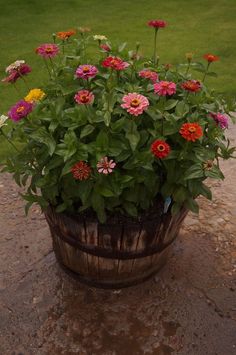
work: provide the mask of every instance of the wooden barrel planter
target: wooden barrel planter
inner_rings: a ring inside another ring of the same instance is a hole
[[[53,242],[53,246],[57,259],[61,265],[65,267],[71,271],[83,282],[96,287],[109,288],[120,288],[130,286],[141,282],[147,279],[156,273],[165,263],[172,243],[177,236],[182,223],[188,211],[183,207],[177,215],[172,216],[170,212],[163,213],[163,203],[162,206],[148,216],[137,219],[122,216],[122,218],[114,216],[109,218],[105,224],[99,223],[95,216],[91,217],[80,215],[73,215],[62,213],[56,213],[54,207],[49,207],[45,213],[46,218],[49,225]]]

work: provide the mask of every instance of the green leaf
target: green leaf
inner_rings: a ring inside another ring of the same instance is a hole
[[[185,206],[191,211],[195,213],[198,213],[199,212],[199,208],[198,204],[194,199],[190,198],[188,198],[185,202]]]
[[[209,170],[205,170],[205,175],[208,177],[215,179],[224,179],[224,176],[220,169],[215,165]]]
[[[95,191],[93,191],[91,199],[93,209],[96,211],[98,218],[101,223],[105,223],[106,219],[105,207],[104,198],[101,196]]]
[[[101,130],[97,136],[96,141],[96,146],[100,148],[100,149],[104,151],[105,149],[105,152],[108,148],[109,144],[109,139],[107,133],[103,130]]]
[[[170,99],[169,101],[168,99],[164,108],[165,110],[169,110],[173,108],[178,104],[178,100]]]
[[[128,43],[124,42],[120,44],[118,48],[118,52],[122,52],[125,48],[127,44]]]
[[[40,127],[37,131],[31,133],[30,137],[34,140],[39,143],[45,144],[48,148],[49,155],[52,155],[54,152],[56,147],[56,143],[53,137],[48,133],[44,127]]]
[[[128,130],[126,131],[126,135],[125,135],[128,140],[130,144],[130,146],[133,152],[135,150],[138,144],[140,139],[140,135],[137,129],[137,127],[135,123],[134,122],[130,122],[130,126]]]
[[[174,215],[177,214],[180,210],[182,206],[183,205],[177,202],[174,202],[171,208],[171,212],[173,216]]]
[[[174,192],[173,195],[174,202],[175,201],[179,203],[181,203],[185,201],[188,195],[188,190],[183,186],[178,186]]]
[[[207,199],[212,200],[212,193],[208,186],[206,186],[206,185],[202,183],[200,190],[200,194],[207,198]]]
[[[189,111],[189,105],[183,101],[182,101],[178,102],[178,103],[176,107],[176,110],[175,111],[177,115],[181,117],[188,113]]]
[[[85,181],[81,181],[78,185],[78,193],[81,200],[84,206],[85,204],[86,206],[87,201],[89,198],[93,185],[92,181],[90,180],[83,180]]]
[[[87,136],[94,131],[95,127],[89,124],[84,127],[83,128],[81,131],[80,137],[81,139],[86,136]]]
[[[186,170],[184,179],[186,180],[200,178],[204,177],[204,172],[201,164],[195,164],[190,167],[190,168]]]
[[[118,132],[122,130],[123,127],[124,129],[125,122],[127,119],[123,117],[123,118],[120,119],[113,123],[112,122],[112,126],[111,126],[114,131],[118,131]]]
[[[111,121],[111,112],[107,111],[106,113],[105,111],[104,117],[104,121],[106,126],[109,126]]]
[[[137,217],[138,213],[136,206],[132,203],[127,201],[125,202],[124,203],[124,207],[127,213],[132,216],[135,217]]]
[[[218,76],[217,73],[213,72],[209,72],[208,71],[207,76],[213,77],[217,77]]]

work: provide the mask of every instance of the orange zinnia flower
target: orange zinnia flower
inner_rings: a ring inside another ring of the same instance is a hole
[[[76,32],[75,30],[69,30],[67,31],[62,31],[57,33],[57,37],[61,39],[62,40],[66,40],[73,35],[77,33]]]
[[[189,80],[181,84],[181,87],[186,90],[190,92],[197,92],[201,90],[201,83],[199,81],[195,80]]]
[[[206,54],[202,57],[205,59],[210,63],[216,61],[220,60],[219,59],[219,57],[215,55],[211,54]]]
[[[203,136],[203,132],[201,126],[197,123],[186,123],[182,125],[180,130],[179,132],[182,136],[182,137],[188,141],[190,141],[195,142],[195,141]]]

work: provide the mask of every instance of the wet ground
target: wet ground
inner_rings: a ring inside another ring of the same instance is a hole
[[[199,216],[189,214],[174,247],[173,252],[167,265],[155,277],[141,285],[116,291],[99,290],[85,286],[71,278],[60,269],[53,254],[48,227],[38,208],[34,207],[28,218],[24,217],[23,203],[18,196],[18,189],[6,173],[0,177],[0,355],[7,355],[50,355],[88,355],[137,355],[142,354],[167,355],[171,354],[188,355],[236,355],[236,161],[223,162],[226,178],[224,182],[208,182],[213,186],[214,197],[213,201],[199,200],[201,207]],[[230,133],[236,136],[236,126]]]

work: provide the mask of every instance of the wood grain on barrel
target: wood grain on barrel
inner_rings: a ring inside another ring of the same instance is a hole
[[[157,271],[164,264],[169,250],[169,246],[175,239],[179,231],[181,224],[187,213],[187,210],[183,208],[180,212],[173,216],[171,215],[170,211],[165,214],[159,209],[152,218],[143,220],[125,219],[117,223],[117,221],[101,224],[94,218],[84,218],[81,216],[76,217],[61,213],[56,213],[54,207],[49,207],[45,213],[50,229],[53,241],[54,250],[59,261],[68,268],[78,274],[83,279],[97,286],[116,288],[117,287],[124,287],[143,280]]]

